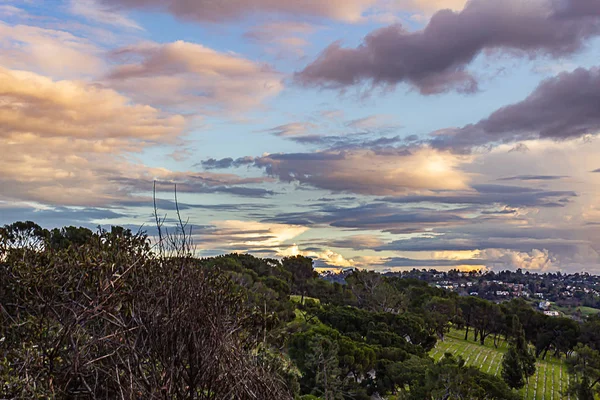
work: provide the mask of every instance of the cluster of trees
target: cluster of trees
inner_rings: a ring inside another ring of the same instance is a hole
[[[600,385],[600,317],[591,318],[583,324],[564,318],[548,318],[519,299],[499,305],[476,297],[462,297],[415,279],[382,275],[360,270],[348,274],[344,284],[319,279],[309,258],[299,256],[276,260],[236,254],[200,259],[185,248],[187,238],[171,238],[171,243],[185,246],[169,253],[157,252],[146,235],[114,226],[110,231],[70,227],[48,231],[29,221],[0,227],[0,398],[241,399],[367,399],[376,394],[406,399],[517,399],[515,388],[520,388],[535,371],[535,357],[546,357],[547,352],[567,356],[575,378],[569,390],[580,399],[592,398]],[[502,378],[489,375],[448,354],[436,362],[427,354],[452,326],[465,328],[465,338],[480,342],[508,340],[510,347],[503,361]]]

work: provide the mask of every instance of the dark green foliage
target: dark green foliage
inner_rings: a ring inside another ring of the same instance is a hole
[[[512,320],[511,342],[508,352],[503,356],[502,363],[502,376],[505,382],[512,388],[519,389],[523,387],[528,379],[534,374],[536,369],[535,364],[535,358],[530,349],[525,339],[524,332],[517,316],[515,315]]]
[[[503,357],[502,362],[502,378],[510,387],[518,389],[522,388],[525,384],[524,373],[522,369],[521,361],[518,353],[515,347],[511,346],[508,351]]]
[[[568,392],[581,400],[590,400],[594,399],[596,394],[600,393],[600,352],[590,348],[586,345],[578,344],[575,348],[572,354],[567,361],[571,378],[569,385]]]
[[[290,273],[291,277],[292,291],[296,294],[300,294],[302,297],[302,302],[308,289],[310,281],[315,279],[318,275],[313,267],[312,259],[301,256],[295,256],[293,257],[289,257],[283,258],[282,263],[283,268]]]
[[[544,325],[541,327],[536,340],[536,356],[545,358],[547,353],[550,349],[554,349],[554,354],[558,357],[561,353],[568,354],[578,342],[580,331],[580,325],[575,321],[568,318],[557,317],[555,318],[546,318]]]
[[[403,362],[393,363],[384,363],[377,368],[377,386],[379,390],[402,393],[406,399],[416,400],[425,399],[496,399],[510,400],[518,398],[503,381],[493,376],[484,373],[473,367],[468,367],[461,358],[456,359],[450,354],[446,354],[439,362],[435,363],[430,359],[413,356]]]

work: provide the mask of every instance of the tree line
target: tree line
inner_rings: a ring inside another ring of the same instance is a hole
[[[385,276],[369,271],[352,271],[345,284],[325,282],[316,275],[311,259],[302,256],[274,259],[238,254],[199,259],[186,247],[169,253],[159,252],[146,234],[114,226],[110,230],[67,227],[48,231],[32,222],[19,222],[0,228],[0,398],[113,399],[367,399],[374,395],[407,399],[518,399],[517,391],[533,373],[536,357],[543,358],[550,354],[567,359],[574,375],[569,389],[574,397],[589,399],[598,391],[600,376],[600,317],[591,317],[582,324],[566,318],[548,318],[520,300],[497,304],[475,297],[462,297],[418,280]],[[501,377],[492,376],[466,364],[462,358],[447,354],[437,362],[427,355],[452,327],[464,329],[465,339],[477,341],[510,342]],[[171,239],[172,245],[186,243],[187,238]]]

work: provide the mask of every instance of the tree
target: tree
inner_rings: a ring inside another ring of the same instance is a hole
[[[319,276],[314,269],[312,259],[310,258],[298,255],[293,257],[287,257],[282,259],[282,264],[285,270],[289,271],[292,276],[292,291],[301,294],[301,303],[303,303],[308,286],[308,281]]]
[[[513,315],[512,321],[511,340],[509,350],[504,356],[502,362],[502,376],[505,382],[512,388],[519,389],[523,387],[530,377],[534,374],[536,369],[535,364],[535,357],[532,353],[525,338],[524,332],[517,316]]]
[[[505,382],[512,388],[518,389],[523,388],[525,384],[524,373],[521,365],[521,361],[518,353],[515,346],[511,345],[507,353],[503,356],[502,363],[502,377]]]
[[[456,301],[453,299],[449,299],[438,297],[433,297],[425,304],[424,308],[427,324],[431,334],[437,334],[439,338],[443,341],[445,333],[450,330],[450,322],[454,320],[458,314],[457,311]]]
[[[577,343],[580,332],[579,324],[574,320],[567,318],[558,317],[556,318],[547,318],[537,337],[536,344],[536,356],[545,358],[548,351],[554,347],[554,356],[560,356],[561,352],[567,356]]]
[[[466,365],[465,361],[459,357],[456,359],[452,355],[447,353],[444,357],[426,372],[426,386],[427,390],[430,394],[427,396],[421,396],[416,398],[429,398],[437,400],[456,399],[479,399],[512,400],[518,398],[502,380],[494,376],[481,372],[478,368]]]
[[[575,348],[572,354],[567,360],[568,369],[571,375],[568,391],[569,394],[574,395],[580,400],[593,400],[596,393],[600,392],[599,384],[600,382],[600,352],[592,349],[586,345],[578,344]]]
[[[316,334],[309,342],[309,352],[306,359],[307,367],[312,369],[316,372],[315,381],[316,385],[315,389],[319,390],[323,395],[325,400],[337,400],[341,387],[341,383],[339,377],[340,373],[338,357],[338,353],[339,347],[336,342],[324,336]]]

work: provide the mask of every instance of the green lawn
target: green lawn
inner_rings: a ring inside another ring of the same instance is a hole
[[[291,295],[290,298],[290,300],[296,303],[300,303],[302,299],[302,296],[300,295]],[[312,300],[316,302],[316,303],[320,303],[320,299],[306,296],[304,298],[304,302],[307,300]]]
[[[498,348],[494,347],[492,338],[487,338],[484,347],[477,342],[472,341],[472,334],[470,333],[468,342],[464,340],[464,331],[453,331],[446,335],[444,342],[440,341],[430,354],[434,359],[439,360],[447,352],[451,353],[456,356],[462,356],[468,364],[476,366],[485,372],[496,375],[500,375],[502,357],[507,348],[506,342],[502,342]],[[571,399],[568,395],[561,394],[566,390],[569,378],[566,367],[561,361],[548,356],[546,360],[536,362],[537,369],[535,375],[531,377],[529,383],[521,392],[523,399],[550,399],[554,400]]]
[[[580,315],[584,318],[588,316],[598,314],[600,310],[595,308],[583,306],[571,307],[559,306],[555,303],[552,303],[551,308],[553,310],[559,311],[566,315],[574,315],[578,314],[578,310]]]

